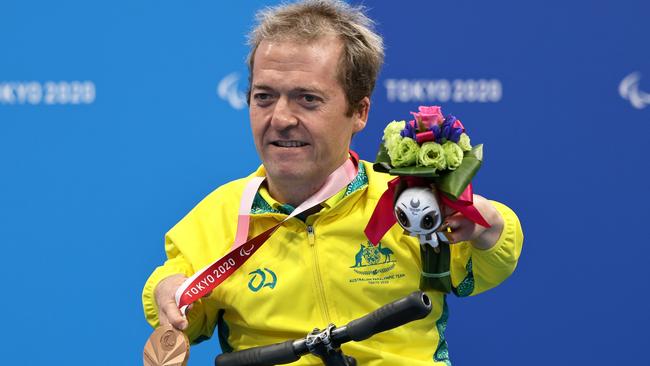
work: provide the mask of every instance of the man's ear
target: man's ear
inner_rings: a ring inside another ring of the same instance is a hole
[[[369,97],[364,97],[357,105],[353,115],[355,119],[354,134],[364,129],[366,125],[368,117],[370,106],[370,101]]]

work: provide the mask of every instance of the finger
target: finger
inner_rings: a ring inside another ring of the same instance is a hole
[[[184,330],[187,326],[187,320],[180,311],[173,300],[172,302],[168,302],[163,305],[160,310],[160,313],[163,314],[167,321],[167,324],[170,324],[176,328],[180,330]],[[162,315],[160,318],[162,323]]]
[[[447,239],[447,241],[451,244],[457,243],[465,240],[465,232],[467,229],[465,224],[466,220],[460,212],[457,212],[445,218],[445,220],[439,230]]]
[[[170,324],[170,323],[167,317],[164,312],[160,311],[159,310],[158,316],[159,320],[159,324],[162,325],[166,325]]]
[[[440,232],[445,238],[448,243],[452,244],[457,242],[455,238],[453,233],[447,230],[445,230]]]
[[[447,227],[453,231],[458,230],[462,225],[462,221],[465,219],[460,212],[456,212],[446,217],[443,226],[446,231]]]
[[[436,231],[442,235],[447,242],[452,243],[454,239],[448,222],[445,221]]]

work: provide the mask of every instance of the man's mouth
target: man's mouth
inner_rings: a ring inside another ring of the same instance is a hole
[[[273,141],[271,144],[278,147],[289,148],[293,148],[306,146],[309,144],[299,141],[291,140],[288,140],[284,141]]]

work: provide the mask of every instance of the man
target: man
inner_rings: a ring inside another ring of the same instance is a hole
[[[371,22],[360,10],[338,1],[307,1],[270,9],[260,15],[260,23],[251,36],[250,73],[250,120],[255,144],[263,165],[249,177],[228,183],[211,193],[167,233],[165,247],[169,259],[151,275],[142,293],[146,319],[154,326],[171,323],[196,342],[210,336],[217,325],[222,348],[226,352],[303,337],[314,327],[322,328],[331,323],[342,325],[383,305],[417,290],[421,271],[418,242],[402,233],[397,224],[381,240],[382,249],[391,257],[377,260],[383,254],[369,245],[363,230],[390,177],[373,171],[371,164],[361,161],[355,179],[337,194],[297,218],[286,221],[261,249],[227,280],[207,296],[194,303],[185,318],[175,305],[174,294],[185,278],[227,253],[235,237],[239,204],[246,182],[254,176],[266,176],[266,180],[255,196],[248,238],[253,237],[273,226],[320,188],[331,173],[349,158],[349,147],[352,136],[364,128],[367,121],[371,95],[383,58],[382,39],[370,29]],[[475,206],[492,226],[488,230],[456,214],[446,219],[453,232],[451,262],[452,282],[458,294],[464,296],[485,291],[503,281],[515,268],[523,239],[519,223],[513,212],[503,205],[475,196]],[[449,363],[444,333],[447,317],[445,294],[431,291],[433,310],[427,318],[375,336],[363,342],[347,344],[342,348],[362,365],[430,365]],[[305,357],[300,361],[314,364],[314,358]]]

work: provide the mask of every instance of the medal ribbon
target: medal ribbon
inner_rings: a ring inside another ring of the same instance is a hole
[[[177,290],[175,296],[176,303],[183,314],[189,305],[207,294],[223,282],[230,276],[267,241],[274,232],[286,221],[321,203],[334,195],[349,184],[355,177],[357,173],[358,157],[355,152],[350,151],[350,158],[326,178],[325,182],[320,189],[300,205],[282,221],[246,242],[250,219],[250,211],[254,197],[265,177],[256,177],[250,180],[245,188],[240,205],[238,219],[238,226],[235,241],[229,252],[225,255],[196,273],[185,281]]]

